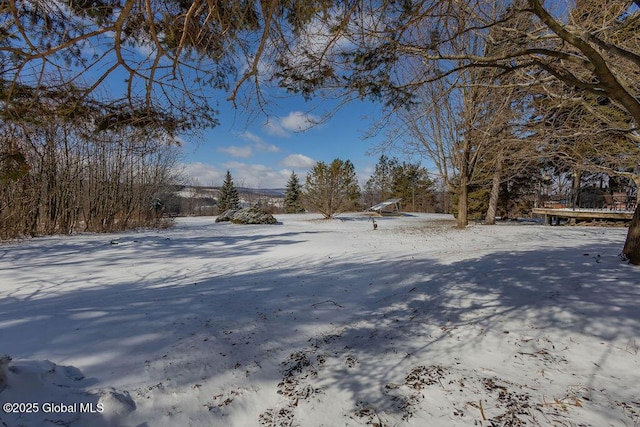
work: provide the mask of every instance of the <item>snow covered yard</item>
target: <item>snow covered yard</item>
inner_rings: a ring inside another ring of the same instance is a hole
[[[618,257],[627,229],[590,227],[551,227],[507,224],[456,230],[450,216],[422,215],[378,219],[378,229],[359,214],[325,222],[314,215],[280,215],[280,225],[246,226],[214,223],[212,218],[179,219],[174,229],[106,235],[93,234],[42,238],[0,245],[0,354],[11,355],[0,403],[14,403],[11,413],[0,411],[0,426],[359,426],[545,425],[640,426],[640,269],[621,263]]]

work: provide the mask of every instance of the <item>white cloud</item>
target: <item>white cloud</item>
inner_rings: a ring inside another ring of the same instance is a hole
[[[262,142],[264,143],[256,143],[255,147],[260,150],[269,152],[276,153],[280,151],[279,147],[275,145],[266,143]]]
[[[290,170],[275,170],[271,167],[259,164],[251,164],[240,162],[232,161],[224,164],[223,166],[231,171],[234,181],[235,186],[255,188],[284,188],[291,172]]]
[[[252,156],[253,152],[252,148],[248,146],[241,147],[235,146],[230,146],[226,147],[218,147],[218,151],[226,153],[234,157],[247,158]]]
[[[247,131],[243,132],[238,135],[241,138],[254,143],[257,144],[264,144],[263,140],[260,136],[256,135],[251,132]]]
[[[263,151],[275,153],[280,151],[280,148],[278,146],[265,142],[260,136],[256,135],[248,131],[238,134],[239,137],[245,140],[252,142],[254,148],[260,151]]]
[[[227,169],[231,172],[235,185],[240,187],[259,188],[284,188],[290,175],[291,171],[286,169],[276,170],[270,167],[259,164],[252,164],[235,161],[231,161],[223,164],[221,169],[199,162],[189,163],[180,165],[183,174],[187,179],[186,184],[209,186],[218,186],[222,185]]]
[[[287,130],[295,132],[299,132],[307,130],[318,123],[319,121],[315,116],[298,111],[290,112],[289,115],[281,119],[281,126]]]
[[[317,162],[310,157],[300,154],[293,154],[284,158],[280,163],[283,166],[293,169],[309,169]]]
[[[282,126],[279,118],[269,118],[264,124],[263,126],[266,132],[271,135],[275,136],[284,137],[288,137],[290,133],[286,131]]]
[[[264,125],[265,130],[272,135],[284,137],[289,136],[289,132],[302,132],[307,130],[319,123],[319,119],[315,116],[298,111],[294,111],[283,117],[275,117],[267,119]]]
[[[225,171],[221,171],[210,165],[199,162],[180,164],[181,173],[188,179],[187,184],[208,186],[221,185],[224,179]]]

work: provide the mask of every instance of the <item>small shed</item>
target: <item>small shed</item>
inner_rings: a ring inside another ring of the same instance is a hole
[[[385,215],[385,214],[389,215],[398,214],[400,210],[400,206],[401,198],[392,198],[394,199],[389,199],[375,205],[369,208],[368,211],[372,212],[376,212],[381,215]]]

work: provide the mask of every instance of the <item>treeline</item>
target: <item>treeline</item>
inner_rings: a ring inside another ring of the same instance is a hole
[[[134,227],[159,225],[163,209],[160,192],[174,180],[173,169],[177,149],[157,135],[147,135],[126,128],[96,133],[88,126],[65,123],[14,124],[5,122],[0,132],[0,238],[5,239],[48,234],[82,232],[110,232]]]
[[[307,210],[321,213],[325,218],[330,218],[342,212],[363,210],[390,198],[402,198],[403,210],[418,212],[442,212],[446,203],[436,189],[436,182],[429,177],[426,169],[418,164],[401,162],[397,159],[382,155],[379,160],[374,172],[367,181],[363,191],[358,184],[354,164],[350,161],[337,158],[330,163],[317,162],[307,174],[303,185],[296,174],[292,173],[286,187],[283,206],[286,213],[298,213]]]
[[[363,203],[368,207],[391,198],[401,198],[402,210],[413,212],[446,212],[449,207],[448,196],[437,189],[437,180],[430,176],[426,168],[417,163],[412,163],[405,161],[401,161],[395,157],[390,157],[383,154],[379,159],[372,174],[365,184],[363,194]]]

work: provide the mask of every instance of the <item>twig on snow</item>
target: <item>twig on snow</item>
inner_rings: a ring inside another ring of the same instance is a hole
[[[338,307],[344,308],[343,307],[343,306],[339,304],[332,300],[327,300],[317,303],[315,303],[311,305],[312,307],[316,308],[316,306],[327,303],[331,303]]]
[[[485,421],[487,420],[483,409],[482,401],[480,399],[479,402],[479,408],[482,418],[483,421]]]

